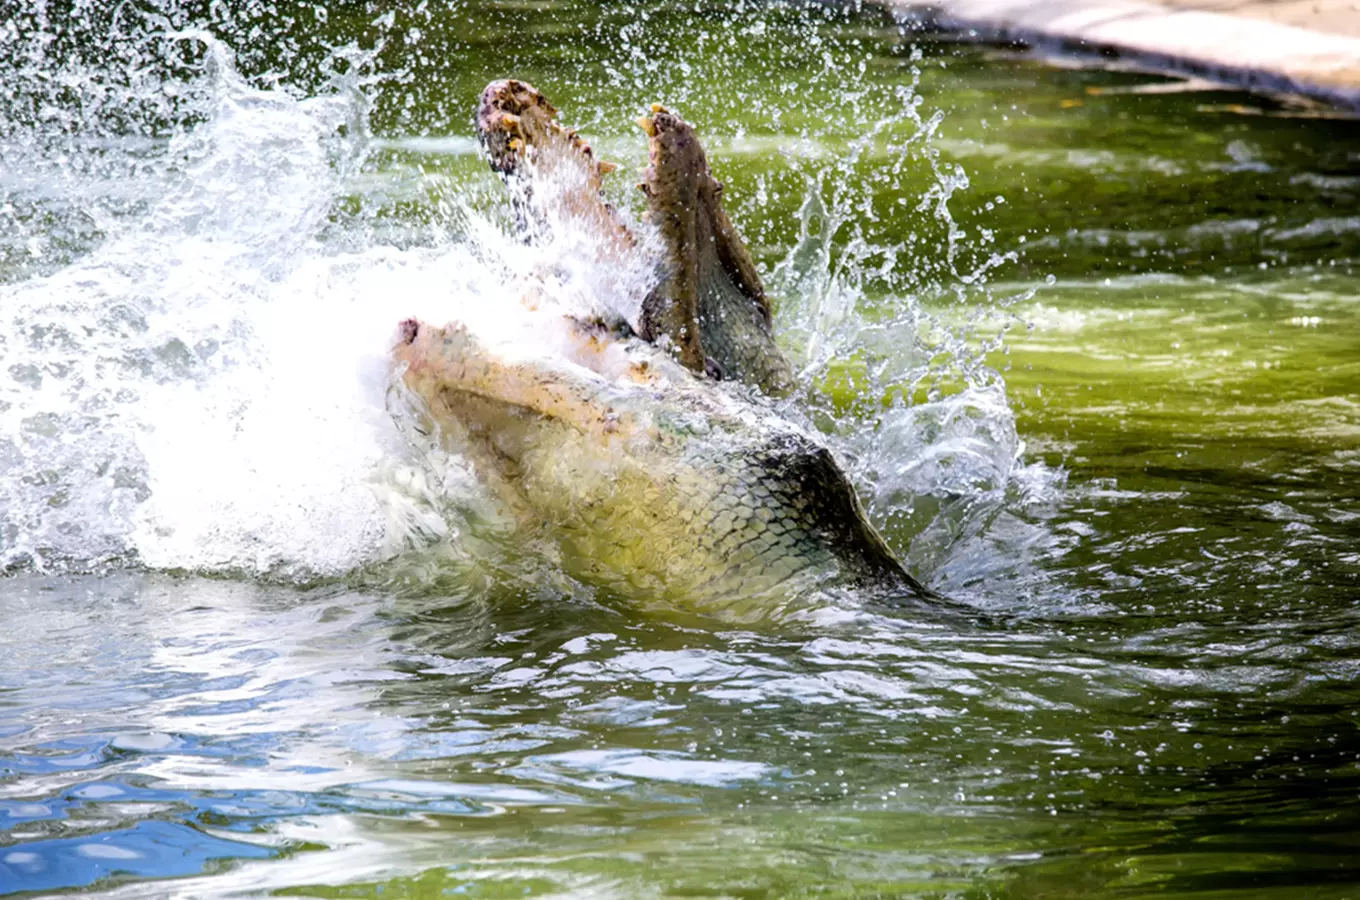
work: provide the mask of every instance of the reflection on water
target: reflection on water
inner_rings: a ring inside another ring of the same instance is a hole
[[[1218,96],[1108,91],[1146,77],[1043,67],[1028,57],[909,44],[885,19],[816,9],[470,3],[443,10],[280,7],[200,11],[156,0],[171,29],[213,23],[220,43],[189,33],[150,43],[89,13],[80,28],[45,11],[0,34],[6,60],[0,250],[0,554],[0,894],[90,887],[108,896],[790,896],[1071,897],[1188,894],[1348,897],[1358,890],[1360,397],[1355,123],[1226,115]],[[665,99],[714,135],[714,162],[782,302],[779,323],[809,387],[800,402],[854,471],[871,514],[912,567],[977,614],[932,617],[845,601],[747,631],[679,612],[661,616],[567,578],[553,562],[496,532],[459,460],[422,458],[390,427],[383,358],[398,318],[484,315],[510,254],[496,185],[475,157],[465,114],[472,96],[512,61],[588,127],[604,157],[639,164],[642,144],[626,125],[646,101]],[[384,36],[377,56],[327,49]]]

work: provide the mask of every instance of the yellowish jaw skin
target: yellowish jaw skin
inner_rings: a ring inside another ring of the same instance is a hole
[[[434,327],[409,321],[394,352],[406,388],[418,397],[446,440],[470,459],[502,501],[532,528],[545,527],[561,545],[568,572],[587,582],[613,589],[645,604],[692,610],[747,621],[776,614],[817,586],[852,585],[917,596],[921,593],[865,519],[853,490],[829,452],[817,440],[768,409],[740,400],[678,366],[666,354],[634,338],[628,341],[633,377],[607,377],[575,361],[506,363],[487,351],[461,326]]]

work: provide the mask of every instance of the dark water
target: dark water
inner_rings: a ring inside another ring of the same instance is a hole
[[[33,13],[7,34],[0,207],[0,502],[0,894],[92,890],[115,897],[386,897],[499,896],[1360,897],[1360,275],[1360,124],[1233,92],[1167,92],[1155,76],[1069,68],[1013,52],[908,35],[880,15],[788,6],[463,3],[409,7],[168,6]],[[660,99],[696,121],[780,303],[780,331],[806,371],[808,411],[836,440],[887,538],[924,580],[979,612],[927,620],[845,599],[798,618],[739,626],[686,613],[662,616],[569,580],[546,559],[481,531],[466,506],[439,501],[457,476],[413,462],[383,409],[383,353],[398,318],[468,310],[494,287],[467,246],[494,245],[500,195],[471,143],[470,103],[486,80],[511,74],[533,80],[625,170],[611,189],[623,205],[644,149],[629,120]],[[147,35],[205,24],[222,43]]]

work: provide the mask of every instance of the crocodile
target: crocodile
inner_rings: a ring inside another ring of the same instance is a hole
[[[651,144],[642,186],[664,249],[659,283],[641,303],[636,323],[562,316],[552,319],[566,351],[551,358],[528,357],[488,343],[460,323],[403,322],[393,353],[398,377],[446,444],[467,458],[492,492],[526,525],[551,531],[569,572],[587,582],[674,607],[712,611],[763,610],[817,590],[848,587],[905,600],[933,598],[900,564],[865,515],[853,486],[820,435],[784,414],[771,398],[794,388],[793,369],[773,340],[770,305],[753,262],[722,206],[722,193],[692,127],[662,106],[639,121]],[[581,227],[596,231],[601,265],[636,248],[637,236],[599,191],[609,170],[576,133],[559,125],[555,108],[531,85],[512,80],[492,83],[483,94],[476,120],[491,166],[517,186],[521,222],[536,216],[531,198],[547,175],[572,187],[552,200]]]

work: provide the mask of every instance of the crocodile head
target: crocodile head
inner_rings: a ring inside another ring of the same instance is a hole
[[[542,311],[532,299],[533,286],[521,286],[524,302],[550,332],[553,355],[531,355],[517,332],[514,343],[490,346],[461,326],[405,322],[394,353],[402,383],[422,404],[441,438],[471,461],[480,477],[528,529],[546,529],[560,544],[568,571],[633,596],[745,618],[763,616],[815,586],[854,584],[912,598],[928,595],[900,566],[864,515],[852,486],[819,436],[781,415],[766,400],[720,385],[716,376],[738,379],[771,395],[786,392],[793,384],[792,370],[772,340],[770,308],[753,264],[722,206],[721,192],[692,128],[667,110],[656,106],[643,124],[652,144],[643,187],[665,247],[660,286],[644,300],[636,333],[624,325],[612,327]],[[614,265],[618,254],[640,251],[620,218],[600,195],[600,165],[579,137],[557,124],[553,107],[527,84],[496,82],[484,92],[477,122],[494,168],[540,199],[551,189],[579,228],[594,229],[601,248],[598,266]],[[531,205],[526,215],[556,214]]]

